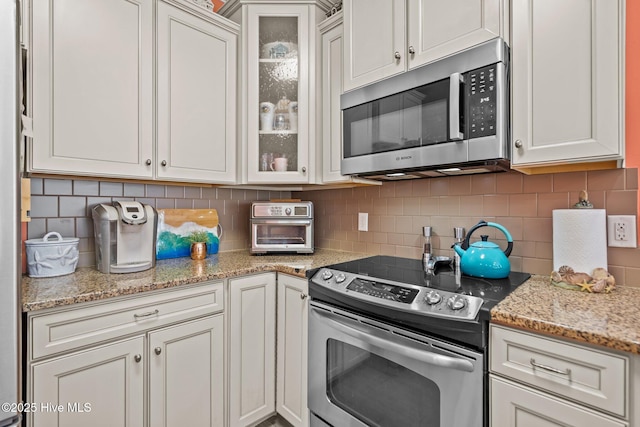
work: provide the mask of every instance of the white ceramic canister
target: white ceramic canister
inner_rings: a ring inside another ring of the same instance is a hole
[[[79,238],[63,238],[58,232],[50,232],[40,239],[30,239],[25,241],[27,261],[27,272],[30,277],[51,277],[69,274],[74,272],[77,266],[79,253],[78,250]]]

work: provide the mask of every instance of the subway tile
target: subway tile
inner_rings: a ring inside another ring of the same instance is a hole
[[[77,267],[78,268],[94,267],[96,264],[95,253],[93,252],[82,252],[84,253],[79,253],[79,257]]]
[[[638,168],[631,168],[625,170],[626,172],[626,182],[625,189],[630,190],[636,190],[639,188],[638,185]]]
[[[437,215],[438,213],[439,206],[437,197],[420,197],[420,215],[426,216],[433,215]]]
[[[123,183],[113,182],[100,182],[100,196],[123,197]]]
[[[176,207],[176,203],[175,199],[156,198],[156,209],[175,209]]]
[[[625,190],[623,191],[606,191],[606,209],[608,215],[637,215],[638,190]]]
[[[58,217],[58,196],[32,196],[31,199],[31,211],[30,209],[31,218],[52,217]]]
[[[431,179],[417,179],[413,181],[412,192],[412,196],[417,197],[428,197],[430,194],[430,185]]]
[[[387,214],[390,215],[400,215],[400,216],[404,214],[403,209],[403,199],[399,198],[390,198],[389,200],[388,198],[387,210]]]
[[[185,196],[185,188],[182,186],[167,185],[166,188],[166,197],[169,198],[173,198],[177,199],[186,197]]]
[[[537,194],[513,194],[509,196],[509,216],[528,217],[532,217],[537,215]]]
[[[456,196],[446,196],[438,198],[438,215],[446,215],[455,216],[460,215],[460,197]]]
[[[31,195],[43,195],[44,193],[44,182],[42,178],[31,178],[30,184],[31,190]]]
[[[75,237],[75,220],[72,218],[48,218],[47,221],[47,232],[52,232],[54,231],[60,233],[64,237]]]
[[[192,199],[176,199],[175,201],[175,205],[177,209],[192,209],[194,208],[194,204]]]
[[[145,197],[145,185],[136,183],[124,183],[123,194],[126,197]]]
[[[460,214],[471,215],[481,217],[483,213],[483,204],[484,200],[482,195],[470,195],[468,196],[460,196]]]
[[[405,197],[402,199],[403,209],[403,215],[420,215],[420,199],[417,197]]]
[[[400,234],[396,232],[392,232],[388,233],[388,241],[387,243],[391,245],[402,245],[404,241],[405,234]]]
[[[551,260],[544,259],[530,258],[523,258],[522,263],[522,271],[524,271],[532,274],[549,275],[553,268],[553,264]]]
[[[396,182],[396,186],[395,197],[411,197],[413,193],[413,184],[414,180],[406,180],[404,181],[400,181]]]
[[[636,268],[640,268],[640,248],[629,248],[607,247],[608,260],[608,264],[613,265],[629,267]]]
[[[232,190],[227,188],[217,188],[216,191],[216,199],[221,200],[231,200],[232,198]]]
[[[149,198],[161,198],[165,197],[165,189],[166,189],[164,185],[154,184],[146,184],[145,187],[145,196]]]
[[[388,200],[392,199],[379,199],[375,200],[370,198],[371,202],[371,208],[368,210],[363,210],[367,207],[359,205],[360,212],[365,212],[372,213],[380,215],[388,215]]]
[[[364,192],[365,196],[365,197],[369,198],[378,199],[381,195],[381,190],[383,186],[384,188],[384,184],[380,185],[375,185],[356,189],[357,192]]]
[[[340,244],[340,249],[338,250],[345,251],[353,251],[353,242],[351,241],[341,241]]]
[[[493,173],[487,173],[485,174],[471,175],[471,194],[477,195],[496,194],[496,178],[497,174]]]
[[[202,198],[201,197],[202,191],[202,187],[190,186],[186,186],[184,187],[185,191],[185,198],[196,199]]]
[[[202,198],[211,200],[216,199],[216,190],[218,189],[211,187],[204,187],[200,190],[202,190]]]
[[[379,217],[380,219],[380,231],[384,232],[391,233],[395,232],[396,218],[395,216],[390,216],[384,215]]]
[[[393,182],[383,182],[383,183],[380,188],[379,193],[381,198],[391,198],[395,197],[395,183]]]
[[[431,196],[444,196],[449,194],[449,178],[433,178],[431,184],[430,191],[431,189]]]
[[[387,244],[381,244],[380,247],[380,255],[393,256],[397,255],[396,254],[396,246]]]
[[[538,175],[523,175],[523,193],[551,193],[553,190],[553,174],[542,174]]]
[[[625,190],[625,177],[626,173],[624,169],[615,169],[613,170],[609,170],[591,171],[587,172],[587,190]]]
[[[82,217],[86,216],[87,212],[86,197],[70,196],[61,196],[59,199],[59,215],[62,217]]]
[[[78,180],[74,180],[73,183],[73,194],[77,196],[99,196],[99,181]]]
[[[90,238],[94,236],[94,227],[92,218],[84,217],[86,218],[76,218],[76,236],[80,238]]]
[[[596,190],[592,191],[588,191],[588,200],[593,204],[594,208],[599,209],[604,209],[606,204],[606,192],[602,190]],[[573,191],[569,193],[569,207],[573,207],[580,199],[581,191]]]
[[[535,242],[535,254],[536,258],[553,260],[553,242]]]
[[[92,217],[92,210],[96,205],[101,204],[107,204],[111,205],[112,203],[112,199],[108,197],[87,197],[86,202],[87,209],[87,213],[86,216],[88,217]]]
[[[44,179],[44,195],[73,195],[72,180],[68,179],[50,179],[46,178],[48,179]]]
[[[509,212],[509,195],[485,195],[483,199],[483,216],[508,216]]]
[[[46,218],[32,218],[30,222],[27,225],[27,239],[33,239],[42,238],[46,233]]]
[[[260,189],[257,193],[257,201],[268,201],[269,199],[269,191],[261,190]],[[309,193],[313,193],[315,192],[311,192]]]
[[[399,245],[403,246],[412,247],[420,247],[424,252],[424,238],[422,235],[410,234],[401,234],[402,239]],[[392,239],[390,239],[389,243],[393,243],[391,241]],[[393,239],[395,241],[398,239]],[[398,244],[397,242],[393,244]],[[433,246],[433,241],[432,244]]]
[[[623,283],[626,286],[636,287],[640,287],[640,268],[625,268],[625,277]]]
[[[566,173],[559,173],[553,174],[553,192],[558,192],[579,191],[587,188],[587,172],[568,172]]]
[[[373,243],[386,244],[387,242],[387,233],[377,232],[373,232]]]
[[[79,238],[78,247],[78,251],[81,252],[90,252],[94,253],[95,249],[95,240],[92,238]]]
[[[156,208],[156,199],[154,198],[136,198],[136,201],[140,202],[140,203],[148,205],[153,207]]]
[[[568,193],[546,193],[542,194],[538,194],[538,198],[537,217],[552,217],[552,211],[556,209],[569,209],[569,197]]]
[[[368,231],[373,232],[377,232],[381,231],[381,216],[377,215],[369,215],[368,220]]]
[[[523,239],[524,223],[524,219],[519,217],[500,217],[496,218],[495,222],[501,225],[509,231],[514,241],[520,241]],[[498,230],[496,232],[496,236],[500,236],[500,238],[504,238],[504,234]],[[483,234],[485,234],[483,229]]]
[[[506,173],[500,173],[496,175],[496,192],[499,194],[506,194],[523,193],[523,174],[516,172],[508,172]]]
[[[196,209],[208,209],[209,207],[209,200],[203,199],[197,199],[193,200],[193,208]]]
[[[457,176],[449,178],[449,190],[448,195],[467,195],[471,194],[471,176]]]
[[[525,218],[523,225],[523,238],[525,241],[540,242],[552,242],[552,218]]]

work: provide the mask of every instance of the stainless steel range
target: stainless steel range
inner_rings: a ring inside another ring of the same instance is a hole
[[[486,427],[488,423],[487,404],[487,354],[489,311],[498,302],[529,278],[530,274],[513,272],[505,279],[491,280],[468,277],[454,271],[425,272],[422,261],[386,256],[374,256],[364,259],[333,265],[310,272],[309,293],[311,298],[309,320],[309,407],[313,426],[440,426]]]

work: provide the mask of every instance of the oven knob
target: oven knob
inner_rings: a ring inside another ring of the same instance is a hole
[[[458,295],[454,295],[447,300],[447,305],[453,310],[459,310],[465,307],[466,305],[466,299]]]
[[[329,270],[324,270],[321,275],[323,280],[328,280],[332,278],[333,277],[333,273]]]
[[[287,216],[291,215],[292,211],[291,208],[287,207],[285,210],[285,213]]]
[[[442,296],[434,290],[430,290],[425,297],[425,300],[428,305],[433,305],[437,304],[442,300]]]
[[[343,273],[338,273],[340,274],[337,274],[335,279],[337,283],[341,283],[345,281],[346,277]]]

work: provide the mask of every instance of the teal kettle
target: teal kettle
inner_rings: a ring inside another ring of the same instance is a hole
[[[501,225],[496,223],[481,220],[480,222],[471,228],[462,244],[457,244],[453,245],[453,249],[460,257],[460,267],[463,274],[470,276],[492,279],[497,279],[506,278],[510,272],[510,263],[508,259],[513,247],[513,240],[508,230]],[[503,251],[496,243],[488,242],[488,235],[481,235],[481,240],[469,245],[469,241],[472,234],[477,229],[485,226],[497,228],[505,235],[508,243],[507,248]]]

